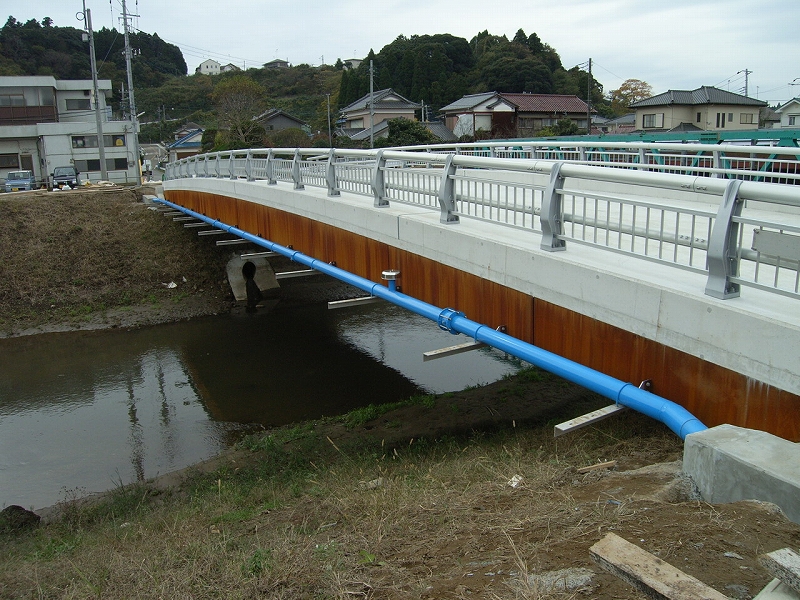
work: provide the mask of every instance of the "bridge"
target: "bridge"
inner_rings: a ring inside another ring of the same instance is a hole
[[[800,441],[800,172],[797,148],[696,144],[498,143],[377,150],[253,149],[199,155],[168,165],[163,186],[166,203],[193,218],[184,225],[227,231],[320,272],[340,277],[371,295],[407,304],[446,330],[467,335],[470,343],[489,343],[535,363],[546,358],[552,368],[626,406],[656,413],[677,409],[673,429],[682,436],[704,425],[730,424],[771,433],[791,441]],[[571,365],[587,368],[599,376],[584,376]],[[648,402],[654,394],[670,405]]]

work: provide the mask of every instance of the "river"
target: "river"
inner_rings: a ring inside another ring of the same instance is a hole
[[[28,508],[42,508],[60,501],[173,471],[216,455],[252,430],[338,414],[372,403],[393,402],[419,393],[441,393],[495,381],[519,368],[517,362],[492,349],[484,349],[423,363],[422,353],[468,340],[442,331],[433,323],[390,304],[383,303],[329,311],[324,304],[249,314],[243,312],[139,329],[61,333],[0,340],[0,506],[18,504]]]

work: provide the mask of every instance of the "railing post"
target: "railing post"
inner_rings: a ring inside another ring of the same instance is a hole
[[[245,168],[245,174],[248,181],[254,181],[253,171],[252,156],[252,149],[248,149],[246,157]]]
[[[644,170],[646,166],[647,155],[644,147],[640,147],[638,151],[638,164],[639,162],[638,170]]]
[[[717,171],[713,175],[714,178],[723,178],[724,174],[719,171],[722,169],[722,162],[721,153],[719,150],[715,150],[712,152],[713,160],[713,168]]]
[[[221,153],[217,152],[215,156],[214,167],[215,178],[221,178]]]
[[[579,150],[579,160],[584,163],[585,163],[587,159],[587,155],[586,148],[584,147],[580,147]]]
[[[561,215],[562,211],[562,199],[560,191],[563,187],[564,178],[560,173],[563,163],[559,162],[554,164],[551,171],[549,183],[543,195],[542,206],[540,216],[540,220],[542,231],[542,239],[540,249],[548,251],[561,251],[566,249],[566,241],[558,238],[562,231],[563,220]]]
[[[441,211],[440,218],[440,222],[446,224],[454,224],[459,222],[459,216],[455,214],[456,209],[455,202],[455,185],[454,176],[456,172],[456,167],[454,164],[454,157],[451,153],[447,158],[444,167],[438,197]]]
[[[380,149],[376,155],[376,160],[371,183],[374,199],[374,207],[381,208],[389,206],[389,202],[386,196],[385,189],[385,176],[384,172],[386,161],[383,155],[384,151]]]
[[[708,243],[707,258],[709,276],[705,290],[705,294],[719,299],[727,299],[740,296],[740,285],[729,280],[733,277],[738,276],[739,267],[738,248],[738,241],[740,224],[733,219],[741,215],[743,201],[737,197],[742,180],[733,179],[728,182],[722,198]]]
[[[336,180],[335,161],[336,160],[335,153],[335,149],[331,148],[329,152],[326,174],[326,179],[328,191],[328,196],[335,197],[340,196],[340,192],[337,186]]]
[[[268,181],[268,185],[276,185],[277,182],[274,176],[274,151],[271,149],[269,149],[267,154],[266,175]]]
[[[203,176],[208,178],[209,174],[209,157],[207,153],[204,157],[204,163]]]
[[[301,157],[300,153],[299,148],[296,148],[292,163],[292,178],[294,182],[294,190],[303,190],[304,186],[302,182],[302,177],[300,165],[301,161]]]
[[[232,179],[236,179],[235,170],[235,165],[234,154],[236,154],[232,151],[229,158],[229,178]]]

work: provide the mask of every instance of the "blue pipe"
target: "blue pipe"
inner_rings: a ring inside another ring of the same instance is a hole
[[[467,319],[464,314],[449,308],[442,309],[397,291],[393,281],[386,287],[319,260],[188,209],[158,197],[156,201],[181,211],[195,218],[320,272],[338,279],[374,296],[388,301],[437,323],[440,328],[455,334],[461,333],[573,382],[627,407],[642,413],[665,424],[682,439],[689,434],[708,429],[705,425],[680,405],[632,385],[510,336],[485,325]]]

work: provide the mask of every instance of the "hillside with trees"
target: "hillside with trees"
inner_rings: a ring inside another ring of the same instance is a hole
[[[245,121],[270,108],[280,109],[309,124],[320,144],[327,144],[328,106],[333,123],[341,109],[369,92],[371,61],[374,67],[374,89],[391,88],[412,101],[423,103],[429,118],[436,118],[437,110],[467,94],[493,91],[575,95],[585,100],[590,94],[592,106],[599,114],[610,117],[625,113],[629,103],[649,94],[649,86],[640,80],[628,80],[618,89],[605,94],[603,86],[580,66],[565,68],[557,51],[533,33],[527,34],[520,28],[512,39],[482,31],[469,40],[448,34],[400,36],[377,52],[372,51],[356,69],[350,69],[339,59],[335,65],[312,66],[303,64],[281,69],[256,68],[213,76],[187,73],[187,65],[179,48],[153,34],[131,33],[133,79],[136,87],[137,112],[142,112],[142,142],[170,141],[173,130],[190,120],[212,131],[207,147],[223,148],[277,144],[260,127],[250,127]],[[51,75],[59,79],[91,79],[88,44],[82,40],[82,29],[56,26],[49,17],[22,23],[10,16],[0,31],[0,75]],[[94,33],[99,77],[113,81],[112,109],[123,113],[127,108],[121,92],[127,83],[123,35],[115,29],[102,29]],[[410,133],[396,128],[399,138],[406,139]]]
[[[11,15],[0,31],[0,75],[49,75],[59,79],[92,79],[88,43],[82,40],[83,30],[72,27],[57,27],[48,16],[40,22],[34,18],[22,24]],[[138,49],[132,62],[133,76],[137,93],[140,86],[145,88],[160,87],[173,78],[186,76],[187,66],[179,48],[160,39],[157,34],[136,32],[129,35],[132,47]],[[115,29],[102,28],[94,33],[99,78],[112,80],[114,95],[112,101],[118,105],[122,100],[120,91],[127,83],[124,49],[124,35]]]

